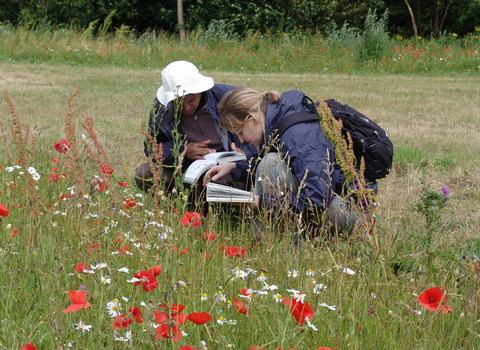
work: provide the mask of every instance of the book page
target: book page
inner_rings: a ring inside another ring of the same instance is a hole
[[[206,198],[207,202],[245,203],[249,203],[253,202],[254,197],[253,192],[243,190],[228,186],[218,184],[214,183],[208,183],[206,187],[207,191]]]

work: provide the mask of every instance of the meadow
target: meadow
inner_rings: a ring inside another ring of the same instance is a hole
[[[39,349],[141,348],[146,349],[301,349],[476,349],[479,345],[479,312],[480,242],[478,236],[480,207],[479,172],[480,82],[476,70],[427,74],[364,71],[315,74],[286,65],[286,71],[245,71],[234,61],[215,68],[214,59],[206,60],[202,72],[222,83],[265,90],[300,89],[313,98],[333,98],[365,113],[387,130],[395,146],[394,166],[389,177],[379,180],[378,206],[374,224],[365,221],[350,238],[306,237],[298,249],[291,244],[295,231],[289,227],[280,232],[267,231],[265,239],[255,244],[250,238],[248,213],[211,203],[205,216],[195,216],[188,207],[186,189],[179,185],[175,197],[148,196],[138,190],[132,181],[134,169],[145,160],[143,152],[144,129],[153,96],[160,85],[161,66],[174,59],[187,58],[185,54],[157,59],[155,65],[83,64],[2,58],[0,65],[0,89],[5,92],[1,110],[0,205],[0,349],[19,349],[28,344]],[[66,139],[70,147],[62,148],[61,139]]]

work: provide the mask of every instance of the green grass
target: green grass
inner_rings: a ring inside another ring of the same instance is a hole
[[[292,246],[293,227],[277,230],[273,222],[265,240],[255,244],[250,238],[248,214],[212,204],[197,229],[179,224],[188,204],[182,194],[172,198],[143,196],[132,184],[133,170],[143,161],[141,124],[146,121],[149,103],[159,85],[160,69],[5,63],[0,63],[0,87],[12,100],[18,119],[12,118],[7,102],[1,107],[0,202],[8,207],[11,213],[0,221],[0,349],[18,349],[31,342],[40,349],[65,348],[71,343],[78,349],[107,348],[177,349],[186,344],[201,349],[201,340],[211,349],[262,347],[266,349],[316,349],[321,346],[342,349],[475,349],[478,345],[478,296],[480,243],[478,237],[480,198],[478,188],[479,131],[474,126],[480,112],[479,79],[462,74],[451,77],[410,75],[342,74],[251,74],[203,70],[217,82],[266,90],[301,89],[313,98],[334,98],[365,113],[387,130],[396,147],[394,170],[388,178],[380,180],[375,229],[371,235],[362,226],[351,239],[336,241],[326,236],[304,241],[297,251]],[[213,318],[203,326],[187,322],[180,328],[187,333],[178,343],[170,339],[155,339],[153,311],[162,310],[162,304],[184,304],[184,313],[208,312]],[[450,198],[432,227],[427,227],[426,214],[413,210],[427,187],[438,189],[445,184],[451,191]],[[311,321],[319,330],[296,324],[286,305],[275,302],[275,293],[290,298],[292,289],[300,291],[315,311]],[[134,323],[116,333],[105,305],[118,298],[125,314],[132,305],[142,309],[144,323]],[[448,291],[449,314],[429,311],[418,305],[417,296],[434,285]],[[128,282],[137,271],[146,270],[160,264],[159,286],[148,293]],[[90,308],[66,314],[61,312],[71,304],[66,292],[85,289]],[[108,159],[115,171],[106,181],[108,191],[98,194],[93,178],[100,175],[98,165]],[[68,136],[80,149],[77,158],[56,152],[52,144]],[[264,283],[256,279],[263,273],[268,284],[279,287],[265,295],[253,291],[251,301],[239,297],[241,288],[262,289]],[[98,154],[92,138],[80,125],[88,117],[94,117],[96,137],[106,152]],[[247,252],[244,257],[228,257],[219,247],[223,245],[245,247]],[[74,267],[82,261],[90,265],[107,263],[92,274],[78,274]],[[82,88],[73,100],[75,113],[67,113],[67,100],[77,85]],[[248,305],[248,315],[236,312],[233,296]],[[10,128],[19,119],[23,136],[14,138]],[[66,179],[47,182],[54,166]],[[36,183],[25,169],[32,165],[41,177]],[[206,242],[201,238],[204,231],[217,235],[216,241]],[[88,333],[74,328],[80,321],[93,327]],[[131,331],[132,339],[123,343],[114,338]],[[254,270],[244,278],[235,278],[235,272]],[[126,209],[126,199],[136,199],[137,205]],[[81,169],[74,173],[66,164],[78,164]],[[36,143],[14,143],[33,136]],[[110,276],[111,284],[102,284],[100,276]],[[62,194],[73,192],[72,199],[59,200]],[[118,253],[126,245],[133,255]],[[23,159],[22,169],[9,169]],[[237,324],[218,324],[220,318]],[[203,259],[202,253],[211,253],[211,259]],[[65,130],[66,122],[77,130]],[[117,183],[130,183],[125,189]],[[215,301],[222,294],[226,301]],[[127,266],[129,273],[118,271]],[[181,255],[175,249],[189,251]]]

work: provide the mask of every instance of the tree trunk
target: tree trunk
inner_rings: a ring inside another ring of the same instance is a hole
[[[177,0],[177,13],[179,32],[181,42],[182,41],[185,39],[185,28],[184,24],[183,7],[183,0]]]
[[[415,39],[419,38],[418,37],[418,33],[417,26],[416,24],[414,15],[412,9],[409,4],[408,1],[409,0],[404,0],[405,4],[406,4],[411,18],[414,35]]]

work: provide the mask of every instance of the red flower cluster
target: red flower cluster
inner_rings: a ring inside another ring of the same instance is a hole
[[[446,293],[443,292],[440,287],[435,287],[428,289],[421,294],[418,298],[418,303],[422,306],[428,310],[433,311],[441,311],[444,313],[449,313],[452,309],[450,306],[446,305],[447,301]]]
[[[191,224],[193,228],[196,228],[201,224],[200,219],[200,214],[199,214],[195,212],[185,212],[183,217],[181,218],[180,219],[181,224],[185,227],[187,227]]]
[[[246,253],[246,249],[247,248],[234,246],[226,247],[222,245],[220,246],[220,250],[224,251],[225,254],[231,257],[243,257]]]
[[[86,292],[82,290],[77,290],[75,291],[70,291],[69,290],[68,295],[72,303],[71,305],[64,310],[63,309],[63,313],[74,312],[75,312],[83,308],[87,308],[91,306],[86,300]]]
[[[305,303],[298,299],[292,298],[293,299],[284,298],[283,303],[288,306],[290,306],[290,311],[292,315],[295,318],[297,326],[298,325],[305,323],[307,317],[310,321],[314,315],[314,311],[310,305],[306,301]]]
[[[126,205],[126,209],[128,209],[136,206],[137,204],[136,199],[129,199],[125,200]]]
[[[61,142],[54,142],[54,148],[60,153],[66,153],[70,148],[70,146],[66,139],[63,139],[59,141]]]
[[[165,338],[172,338],[173,341],[178,342],[182,337],[182,333],[180,329],[181,325],[188,321],[201,325],[209,321],[212,317],[211,315],[205,312],[197,313],[192,313],[188,315],[181,313],[185,308],[185,306],[178,304],[173,304],[169,306],[162,304],[163,310],[154,311],[154,314],[156,322],[162,324],[155,329],[157,334],[156,339]]]

